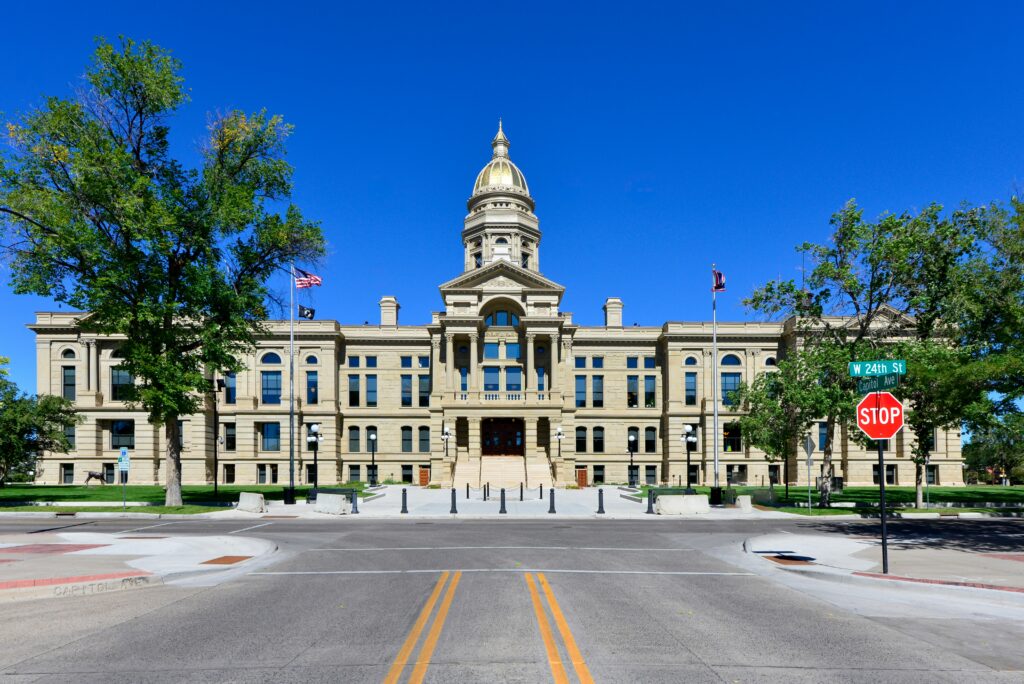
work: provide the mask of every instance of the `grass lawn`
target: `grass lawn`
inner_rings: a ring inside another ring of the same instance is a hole
[[[56,506],[41,507],[37,506],[5,506],[0,508],[0,512],[32,512],[65,513],[119,512],[125,510],[120,506],[90,506],[86,507]],[[133,513],[160,514],[193,514],[223,511],[225,507],[216,507],[189,505],[179,507],[153,506],[128,508],[126,512]]]
[[[88,501],[100,501],[121,502],[123,488],[119,485],[29,485],[17,484],[0,487],[0,506],[4,510],[13,510],[7,507],[35,501],[61,502]],[[214,503],[229,504],[237,501],[241,492],[261,492],[266,499],[279,500],[283,498],[283,485],[220,485],[215,497],[213,485],[182,486],[182,498],[187,507]],[[161,503],[165,500],[164,487],[148,485],[127,485],[127,501]],[[365,496],[365,482],[338,485],[347,488],[358,488],[361,496]],[[310,486],[296,487],[296,497],[304,499]],[[147,507],[147,512],[154,512],[152,507]]]
[[[961,503],[1006,503],[1024,505],[1024,486],[979,485],[963,487],[929,487],[928,500],[934,503],[954,502]],[[879,500],[879,487],[846,487],[842,493],[833,493],[832,501],[858,502],[877,505]],[[783,504],[807,503],[807,486],[790,485],[789,498],[785,498],[785,485],[774,487],[778,503]],[[911,506],[915,503],[915,487],[902,487],[886,486],[887,504],[907,504]],[[768,488],[745,486],[738,486],[731,488],[738,495],[749,494],[756,490],[763,490]],[[700,494],[710,494],[710,488],[705,486],[693,487]],[[645,485],[640,488],[640,494],[645,500],[650,486]],[[816,489],[812,489],[812,503],[817,504],[819,497]]]

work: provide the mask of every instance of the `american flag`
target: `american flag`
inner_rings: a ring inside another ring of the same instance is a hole
[[[309,288],[314,286],[318,286],[322,285],[322,279],[318,276],[301,269],[295,268],[294,271],[298,274],[295,278],[295,288],[300,289]]]
[[[725,277],[723,273],[713,268],[712,272],[713,274],[713,283],[712,292],[722,292],[726,291],[725,282]]]

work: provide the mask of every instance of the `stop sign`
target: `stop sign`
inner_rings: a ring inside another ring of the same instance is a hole
[[[869,437],[876,440],[889,439],[896,435],[902,428],[904,424],[904,413],[902,403],[889,392],[877,392],[866,396],[859,402],[856,408],[857,426]]]

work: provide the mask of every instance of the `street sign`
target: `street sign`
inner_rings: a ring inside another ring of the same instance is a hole
[[[897,387],[899,383],[899,375],[895,374],[872,376],[864,377],[858,380],[857,386],[858,392],[863,394],[891,389]]]
[[[812,456],[815,446],[815,442],[813,437],[809,434],[808,434],[805,439],[803,446],[806,453],[806,458],[808,466],[813,464]]]
[[[906,374],[906,362],[903,360],[881,360],[879,361],[862,361],[852,362],[848,363],[850,376],[855,377],[862,377],[892,375],[890,374],[902,375]]]
[[[889,392],[878,392],[864,397],[858,404],[856,408],[857,425],[867,436],[875,440],[889,439],[895,436],[902,428],[904,424],[904,411],[901,402]]]
[[[129,452],[127,447],[121,447],[118,459],[118,468],[120,472],[126,473],[129,471],[130,463],[130,459]]]

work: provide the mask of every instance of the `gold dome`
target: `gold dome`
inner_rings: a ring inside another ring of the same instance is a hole
[[[492,142],[493,154],[492,159],[478,174],[473,191],[474,195],[486,191],[502,189],[511,189],[529,196],[529,189],[524,175],[508,157],[508,148],[510,144],[502,129],[501,121],[499,119],[499,129]]]

